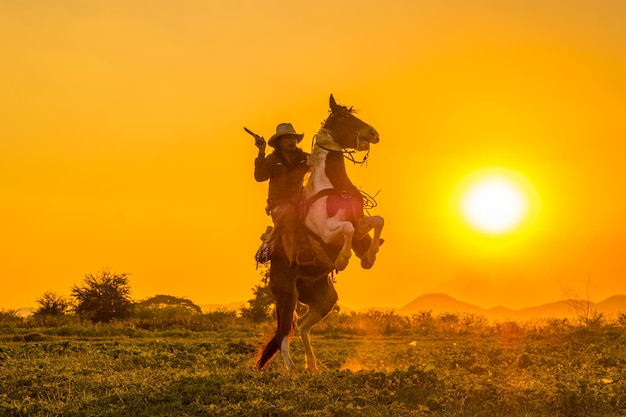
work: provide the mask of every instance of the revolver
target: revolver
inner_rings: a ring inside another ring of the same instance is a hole
[[[255,141],[255,145],[257,145],[257,146],[262,143],[265,143],[265,141],[263,137],[259,135],[256,134],[250,130],[248,128],[244,127],[244,130],[249,134],[254,137]]]

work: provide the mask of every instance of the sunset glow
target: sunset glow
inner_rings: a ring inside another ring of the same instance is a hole
[[[622,1],[574,2],[570,0],[498,2],[455,0],[440,2],[393,0],[382,2],[342,1],[290,2],[271,0],[157,2],[146,0],[125,2],[87,1],[0,1],[0,41],[2,93],[0,97],[0,308],[34,307],[36,298],[49,289],[67,295],[72,285],[105,268],[129,275],[134,300],[161,294],[188,297],[198,304],[246,302],[260,279],[253,256],[271,219],[266,213],[267,185],[253,179],[254,142],[243,126],[269,139],[278,123],[288,122],[305,135],[300,145],[307,152],[328,111],[328,97],[332,92],[338,103],[352,107],[381,134],[363,165],[347,164],[348,174],[354,185],[377,198],[371,214],[385,217],[384,243],[371,270],[363,270],[356,259],[336,278],[340,304],[353,308],[398,307],[423,294],[437,291],[482,306],[525,307],[561,299],[563,286],[578,288],[590,276],[598,287],[597,299],[625,292],[626,195],[624,189],[626,144],[626,3]]]

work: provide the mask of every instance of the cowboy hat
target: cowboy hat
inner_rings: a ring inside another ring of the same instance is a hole
[[[297,133],[291,123],[280,123],[276,128],[276,132],[268,141],[268,145],[272,147],[276,147],[278,143],[279,138],[286,136],[294,136],[298,137],[297,142],[298,144],[303,138],[304,134]]]

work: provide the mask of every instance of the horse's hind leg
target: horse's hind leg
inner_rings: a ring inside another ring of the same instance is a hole
[[[294,313],[298,297],[295,285],[295,278],[289,275],[281,276],[280,283],[276,283],[276,278],[273,286],[270,278],[270,287],[275,298],[277,320],[278,321],[276,337],[280,344],[280,350],[288,370],[291,372],[294,368],[294,364],[289,353],[289,347],[290,339],[293,333],[294,321]]]
[[[294,322],[294,313],[298,295],[293,274],[283,259],[275,259],[271,261],[269,286],[275,300],[277,323],[277,329],[272,339],[264,346],[257,364],[257,369],[264,369],[271,361],[278,351],[280,351],[285,361],[288,371],[294,370],[294,364],[289,354],[289,346],[290,338],[293,334]]]
[[[332,310],[338,299],[336,291],[331,281],[327,276],[314,281],[298,281],[299,300],[304,304],[308,305],[309,309],[299,322],[300,335],[304,345],[306,360],[306,367],[307,371],[314,372],[318,372],[318,364],[312,349],[310,338],[310,332],[311,328],[321,321]]]

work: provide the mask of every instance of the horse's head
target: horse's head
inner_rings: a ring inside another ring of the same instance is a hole
[[[339,145],[345,149],[354,149],[358,151],[365,151],[369,150],[370,143],[373,144],[378,143],[380,139],[378,133],[374,127],[356,117],[352,108],[337,104],[332,94],[330,96],[330,114],[323,124],[323,128],[331,131],[334,139]]]

